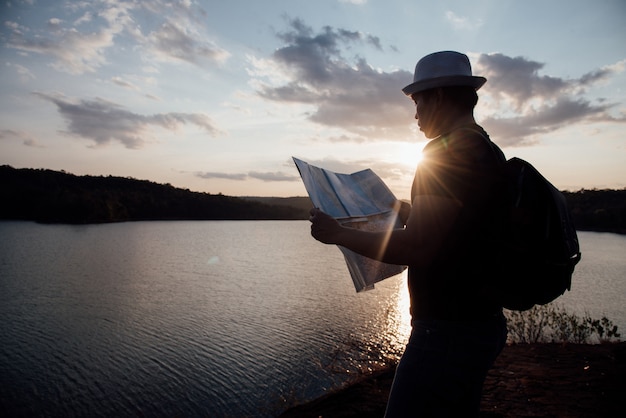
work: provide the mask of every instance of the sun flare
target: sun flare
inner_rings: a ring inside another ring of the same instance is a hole
[[[414,144],[405,144],[399,145],[397,156],[397,161],[401,164],[411,169],[415,169],[422,159],[422,150],[424,145],[421,143]]]

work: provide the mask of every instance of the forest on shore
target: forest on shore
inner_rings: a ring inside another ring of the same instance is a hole
[[[192,191],[154,182],[125,177],[105,176],[79,176],[64,172],[44,169],[17,169],[4,164],[0,169],[0,185],[2,189],[3,203],[0,207],[0,220],[27,220],[45,223],[68,223],[72,224],[154,220],[307,220],[312,203],[308,197],[236,197]],[[626,189],[616,190],[581,190],[575,192],[564,191],[576,228],[580,230],[626,233]]]
[[[123,177],[107,176],[78,176],[64,172],[42,169],[17,169],[3,164],[0,168],[0,186],[2,190],[4,204],[0,206],[0,219],[11,220],[29,220],[45,223],[68,223],[72,224],[156,220],[289,220],[308,218],[309,207],[300,207],[286,198],[263,201],[213,194],[196,192],[150,181]]]

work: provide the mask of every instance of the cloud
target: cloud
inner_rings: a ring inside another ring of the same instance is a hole
[[[471,20],[470,18],[458,16],[458,15],[451,11],[447,11],[445,14],[445,20],[450,23],[455,30],[475,30],[483,26],[483,22],[481,19]]]
[[[579,80],[580,84],[585,87],[592,84],[597,83],[603,83],[608,81],[612,75],[623,72],[626,68],[626,58],[614,64],[606,66],[583,75]]]
[[[363,170],[363,167],[369,167],[373,170],[380,176],[385,178],[390,181],[397,180],[405,180],[407,176],[412,176],[415,170],[414,166],[409,167],[395,162],[389,162],[374,158],[370,159],[340,160],[333,158],[327,158],[323,159],[308,159],[307,162],[313,165],[341,173],[352,173]],[[291,170],[288,174],[282,171],[274,172],[266,172],[252,171],[245,173],[233,173],[209,171],[201,172],[195,172],[194,176],[204,179],[217,179],[237,181],[247,181],[251,179],[260,180],[264,182],[300,182],[301,178],[296,172],[295,164],[290,158],[286,164]]]
[[[500,53],[480,55],[474,72],[485,76],[489,80],[480,93],[489,103],[492,114],[482,121],[494,138],[503,145],[511,146],[532,144],[536,142],[538,135],[555,131],[563,127],[579,123],[614,122],[626,122],[623,116],[615,117],[610,114],[618,104],[603,101],[593,102],[587,96],[588,90],[598,84],[609,82],[612,76],[624,70],[623,62],[591,71],[576,79],[567,79],[539,74],[546,64],[520,57],[510,57]]]
[[[21,51],[53,57],[52,67],[59,71],[75,74],[93,73],[106,64],[108,51],[115,46],[134,48],[147,60],[153,59],[162,62],[186,62],[202,67],[220,64],[230,56],[228,52],[207,40],[207,36],[201,32],[203,25],[200,19],[206,12],[187,1],[177,2],[156,1],[144,2],[126,2],[110,0],[105,2],[70,2],[65,5],[72,12],[81,13],[81,17],[70,23],[58,18],[49,18],[47,27],[36,31],[26,26],[10,21],[5,22],[5,26],[11,31],[6,46]],[[140,13],[146,20],[155,22],[155,29],[149,30],[145,35],[134,17]]]
[[[111,78],[111,82],[119,86],[130,90],[139,91],[139,88],[134,84],[118,76],[116,76]]]
[[[40,148],[45,148],[38,141],[29,134],[25,132],[21,131],[16,131],[8,129],[3,129],[5,130],[0,130],[0,140],[11,140],[16,139],[23,142],[22,144],[29,147]]]
[[[145,145],[150,136],[149,128],[157,127],[173,131],[184,125],[191,124],[199,127],[213,137],[217,136],[220,132],[208,116],[201,114],[177,113],[163,113],[146,116],[133,113],[114,103],[98,98],[90,100],[71,100],[60,94],[34,93],[39,97],[55,104],[59,112],[68,124],[66,133],[91,140],[99,147],[115,141],[122,143],[128,149],[138,149]]]
[[[314,105],[316,109],[307,117],[312,121],[322,125],[341,128],[371,140],[383,138],[388,139],[406,138],[411,121],[412,109],[406,98],[401,92],[401,88],[410,82],[412,75],[405,71],[386,72],[373,68],[364,58],[357,56],[350,59],[344,57],[345,51],[356,45],[383,49],[377,37],[343,29],[339,29],[328,26],[316,33],[300,19],[294,19],[289,22],[288,30],[277,35],[285,44],[276,50],[268,60],[253,61],[254,69],[250,72],[258,77],[258,94],[265,99],[282,102],[296,102]],[[263,71],[278,68],[283,77],[276,77],[276,71]]]
[[[52,18],[48,20],[48,24],[51,29],[54,30],[58,29],[60,26],[62,22],[62,20],[57,18]]]
[[[249,177],[244,173],[232,173],[210,172],[196,172],[195,175],[200,178],[205,179],[214,179],[212,178],[223,179],[241,181],[245,180]]]
[[[57,27],[47,36],[36,36],[30,37],[22,30],[13,32],[6,46],[22,51],[52,56],[55,60],[52,65],[55,69],[73,74],[81,74],[87,72],[95,72],[96,68],[104,64],[106,61],[103,51],[113,45],[113,33],[109,31],[102,31],[82,34],[74,30]]]
[[[154,31],[147,37],[153,56],[162,61],[182,61],[197,65],[200,65],[207,60],[209,63],[218,64],[224,62],[230,55],[228,52],[209,42],[203,40],[199,37],[194,37],[187,28],[178,25],[172,22],[166,22]]]
[[[72,74],[92,73],[107,62],[106,57],[106,51],[113,46],[115,37],[126,31],[130,33],[135,26],[131,13],[134,7],[133,3],[112,1],[105,3],[71,2],[64,6],[72,10],[80,10],[93,7],[94,11],[86,11],[81,18],[70,24],[61,19],[54,17],[48,19],[47,29],[36,31],[28,27],[11,23],[6,26],[13,28],[7,46],[24,52],[28,52],[51,56],[54,61],[51,65],[55,69]],[[103,20],[105,24],[85,26],[82,30],[78,28],[91,21],[94,13]]]
[[[200,2],[189,0],[181,0],[177,1],[165,0],[153,0],[142,2],[141,6],[147,11],[155,15],[165,15],[171,20],[180,22],[203,23],[207,13],[199,4]]]
[[[205,25],[201,18],[207,15],[205,10],[190,1],[182,1],[176,2],[157,0],[147,2],[140,2],[138,5],[143,13],[149,13],[157,24],[155,29],[144,35],[129,12],[127,20],[123,25],[127,32],[131,34],[138,43],[144,56],[148,59],[155,59],[162,62],[184,62],[203,67],[207,65],[217,65],[222,63],[230,57],[230,53],[208,40],[206,34],[201,33]],[[106,9],[107,20],[112,27],[119,19],[114,8]]]
[[[31,80],[37,79],[36,78],[36,76],[27,68],[19,64],[10,63],[6,63],[7,67],[11,67],[15,69],[21,82],[25,83]]]
[[[305,115],[311,122],[337,129],[328,140],[361,142],[383,140],[415,140],[411,129],[413,109],[399,90],[413,79],[409,71],[385,71],[375,68],[363,57],[355,54],[347,55],[357,47],[383,49],[378,38],[354,31],[327,26],[316,31],[299,19],[291,19],[284,31],[276,34],[282,44],[270,57],[250,59],[252,84],[262,98],[287,104],[295,102],[311,106],[311,111]],[[617,74],[624,71],[625,61],[590,71],[578,78],[571,79],[543,74],[547,64],[523,57],[514,57],[501,53],[476,55],[474,73],[487,76],[488,82],[480,92],[481,111],[486,110],[486,115],[480,120],[498,142],[513,146],[538,142],[538,135],[555,131],[575,123],[625,122],[624,114],[618,111],[618,104],[591,98],[591,90],[603,84],[610,83]],[[471,22],[449,11],[446,18],[461,28],[477,27],[481,22]]]
[[[363,5],[367,3],[367,0],[339,0],[340,3],[348,3],[356,5]]]
[[[544,64],[521,57],[511,57],[498,53],[493,54],[483,54],[479,57],[477,70],[488,79],[488,85],[484,88],[500,99],[505,98],[511,99],[519,111],[529,100],[539,98],[545,99],[554,97],[568,89],[570,85],[566,80],[559,78],[539,75],[539,71],[543,68]]]
[[[195,175],[200,178],[207,179],[222,179],[238,181],[244,181],[252,178],[253,179],[261,180],[265,182],[288,182],[299,181],[301,177],[294,175],[281,172],[264,172],[252,171],[247,173],[235,173],[213,172],[196,172]]]
[[[81,17],[74,21],[74,26],[78,26],[84,23],[88,23],[92,21],[93,19],[93,13],[89,12],[85,12]]]
[[[287,182],[300,180],[299,176],[287,174],[283,172],[262,172],[252,171],[248,173],[249,177],[267,182],[282,182],[287,181]]]

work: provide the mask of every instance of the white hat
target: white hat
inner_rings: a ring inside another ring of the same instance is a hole
[[[415,93],[429,89],[446,86],[471,86],[477,90],[487,81],[486,78],[472,75],[471,65],[467,56],[461,53],[452,51],[442,51],[427,55],[418,61],[415,70],[413,83],[401,89],[408,97]]]

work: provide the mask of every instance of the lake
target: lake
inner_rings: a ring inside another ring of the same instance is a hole
[[[196,221],[192,222],[143,222],[97,225],[43,225],[27,222],[0,222],[0,405],[3,416],[150,416],[273,417],[292,402],[315,398],[348,380],[354,369],[370,367],[363,359],[368,350],[397,352],[404,345],[409,333],[408,299],[405,274],[378,283],[375,290],[356,294],[339,249],[316,242],[310,237],[308,221]],[[572,290],[559,300],[567,309],[597,317],[605,315],[624,331],[626,320],[623,297],[626,293],[626,236],[580,232],[583,259],[576,271]]]

